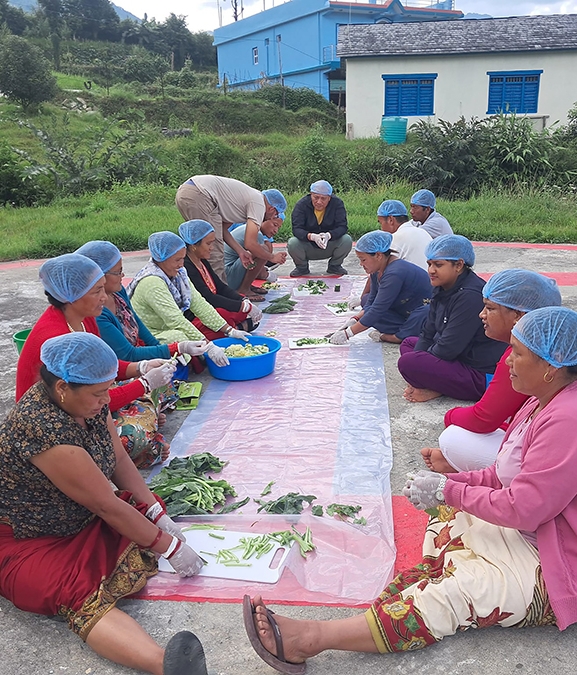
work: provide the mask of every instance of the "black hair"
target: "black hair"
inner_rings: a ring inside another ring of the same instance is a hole
[[[49,304],[53,306],[58,309],[62,309],[67,303],[61,301],[57,299],[47,291],[45,290],[44,292],[47,297]]]
[[[397,223],[401,225],[409,221],[409,220],[408,216],[404,215],[394,215],[396,216],[392,216],[396,221]]]
[[[574,366],[567,366],[567,374],[571,376],[572,377],[577,377],[577,365],[572,365]]]
[[[48,389],[52,390],[57,381],[63,379],[50,372],[44,364],[42,364],[40,370],[40,376],[42,380],[48,388]],[[76,389],[86,385],[77,383],[67,382],[68,386],[72,389]]]

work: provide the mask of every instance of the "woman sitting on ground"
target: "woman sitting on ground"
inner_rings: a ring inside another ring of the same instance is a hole
[[[505,344],[488,338],[485,334],[479,314],[483,308],[482,289],[485,282],[472,271],[475,255],[471,242],[461,235],[443,235],[431,241],[426,250],[430,281],[434,288],[428,317],[420,336],[406,338],[400,347],[399,371],[408,384],[403,395],[409,402],[423,402],[443,395],[462,400],[478,401],[486,391],[488,377],[494,373],[496,365],[506,348]]]
[[[185,242],[177,235],[168,231],[161,231],[151,235],[147,241],[152,258],[136,275],[129,285],[127,291],[135,310],[154,336],[159,340],[166,343],[203,340],[206,336],[191,322],[197,317],[204,329],[247,341],[249,334],[228,324],[191,284],[183,266],[186,255]],[[206,353],[218,366],[225,366],[229,363],[223,349],[209,341]]]
[[[46,340],[41,348],[41,380],[26,392],[0,428],[0,594],[23,611],[66,618],[70,628],[98,654],[124,666],[159,675],[207,674],[201,642],[191,633],[177,633],[164,651],[135,620],[114,606],[118,600],[142,589],[148,578],[158,573],[156,554],[164,556],[181,577],[199,573],[203,562],[185,542],[179,527],[167,516],[162,504],[152,494],[122,447],[108,409],[109,391],[119,369],[115,353],[99,338],[89,333],[73,332]]]
[[[214,227],[206,221],[198,219],[185,222],[179,226],[179,234],[186,244],[186,256],[184,260],[184,267],[192,285],[229,325],[245,331],[250,332],[257,327],[262,317],[262,311],[253,305],[247,298],[242,296],[221,280],[211,267],[209,259],[215,238]],[[196,317],[192,323],[209,339],[217,339],[225,336],[223,332],[212,331],[204,326]]]
[[[480,471],[444,475],[423,470],[409,480],[404,493],[418,509],[437,509],[426,530],[421,564],[400,574],[364,614],[337,621],[300,621],[269,613],[260,596],[244,599],[245,625],[253,646],[264,660],[282,673],[304,673],[306,659],[328,649],[383,653],[413,650],[431,645],[460,630],[497,625],[504,627],[557,625],[561,631],[577,621],[577,585],[574,572],[577,565],[577,485],[573,471],[577,460],[577,437],[574,432],[577,401],[577,313],[562,307],[548,307],[529,312],[513,327],[508,365],[514,390],[531,397],[519,411],[508,429],[495,465]]]
[[[95,319],[102,311],[106,299],[104,274],[95,262],[80,254],[67,254],[47,261],[40,268],[39,275],[50,305],[38,320],[26,340],[17,364],[16,383],[16,400],[18,401],[28,389],[40,379],[40,350],[45,341],[52,337],[74,332],[87,332],[99,336],[99,331]],[[152,391],[169,383],[175,366],[161,359],[152,359],[132,363],[120,361],[116,380],[123,383],[111,389],[110,407],[122,442],[126,450],[139,468],[146,468],[166,459],[169,454],[169,445],[158,430],[158,405],[150,396]]]
[[[162,344],[155,338],[133,310],[130,300],[122,284],[124,273],[121,253],[115,245],[107,241],[90,241],[75,251],[89,258],[98,264],[104,274],[106,297],[105,304],[101,314],[96,319],[101,337],[113,350],[119,359],[130,361],[159,358],[167,359],[178,354],[187,354],[194,357],[204,353],[207,346],[206,341],[185,341]]]
[[[439,448],[424,448],[420,451],[429,469],[442,473],[458,471],[471,471],[484,468],[494,463],[510,421],[527,399],[527,395],[514,391],[506,362],[512,348],[508,346],[496,367],[494,376],[481,400],[473,406],[453,408],[445,414],[446,428],[439,437]],[[540,274],[522,269],[509,269],[493,275],[483,288],[484,307],[480,315],[486,335],[493,340],[510,343],[511,331],[521,316],[529,311],[543,307],[562,305],[561,295],[555,281]]]
[[[427,317],[432,289],[426,272],[414,264],[398,258],[391,249],[392,236],[389,232],[373,231],[360,236],[355,248],[357,257],[366,273],[370,275],[370,290],[362,310],[355,316],[350,319],[329,339],[332,344],[345,344],[351,337],[370,328],[376,329],[368,333],[373,340],[399,344],[406,337],[419,335]]]

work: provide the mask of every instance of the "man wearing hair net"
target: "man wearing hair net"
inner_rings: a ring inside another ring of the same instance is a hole
[[[251,223],[258,230],[263,222],[275,218],[283,218],[287,206],[285,198],[279,190],[269,189],[261,192],[235,179],[213,175],[194,175],[177,189],[175,201],[177,208],[185,221],[197,219],[207,220],[215,229],[215,240],[209,261],[215,272],[226,284],[227,280],[224,263],[224,241],[237,255],[246,269],[254,263],[253,255],[234,238],[227,228],[234,223]],[[269,253],[267,260],[271,259],[273,253]]]
[[[334,195],[332,186],[326,180],[318,180],[310,185],[310,193],[302,198],[296,203],[291,216],[293,237],[289,239],[287,249],[295,264],[295,268],[289,275],[294,277],[310,274],[309,260],[328,260],[327,273],[339,275],[347,274],[347,270],[341,265],[352,248],[352,239],[348,233],[347,214],[342,200]]]
[[[447,219],[435,210],[436,204],[436,197],[430,190],[422,189],[413,194],[410,201],[410,211],[413,223],[416,227],[421,228],[428,232],[433,239],[439,236],[454,233]]]
[[[428,271],[427,260],[425,254],[425,250],[431,240],[429,233],[421,227],[416,227],[414,223],[409,220],[407,209],[401,201],[395,200],[386,200],[378,207],[377,218],[382,231],[391,233],[393,237],[391,247],[397,254],[399,258],[412,263]]]

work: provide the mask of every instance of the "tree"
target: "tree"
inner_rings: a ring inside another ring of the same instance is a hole
[[[119,30],[120,20],[109,0],[62,0],[63,8],[69,28],[73,31],[74,37],[79,39],[108,40],[116,41],[120,39]]]
[[[60,70],[60,47],[62,36],[62,29],[64,24],[62,0],[37,0],[41,12],[45,17],[50,30],[50,37],[53,49],[53,56],[54,66],[56,70]]]
[[[51,73],[51,64],[43,55],[40,49],[19,36],[9,35],[3,39],[0,45],[0,90],[8,99],[19,103],[25,107],[36,105],[49,100],[57,93],[56,79]]]
[[[0,25],[5,24],[11,33],[18,35],[22,35],[30,24],[29,20],[25,13],[20,9],[9,4],[8,0],[0,0]]]

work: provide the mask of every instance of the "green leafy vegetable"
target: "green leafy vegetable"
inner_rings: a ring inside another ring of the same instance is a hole
[[[316,496],[310,495],[301,495],[297,493],[288,493],[275,500],[267,501],[257,499],[253,500],[260,505],[258,512],[264,511],[268,513],[283,514],[300,514],[303,510],[303,502],[310,504],[316,499]]]
[[[312,295],[320,295],[328,289],[328,285],[322,280],[309,280],[305,283],[301,284],[297,287],[299,291],[306,290]]]
[[[323,516],[324,512],[323,511],[323,506],[321,505],[315,505],[313,506],[312,507],[312,514],[315,516]]]
[[[272,487],[275,483],[274,479],[273,481],[270,481],[265,487],[261,493],[261,496],[265,496],[271,493],[272,489]]]
[[[234,502],[227,505],[218,510],[216,514],[224,514],[232,512],[244,506],[249,503],[250,497],[247,496],[246,498],[238,502]]]
[[[296,341],[296,346],[323,344],[329,343],[329,338],[301,338]]]
[[[337,516],[344,520],[348,518],[356,518],[357,513],[362,510],[362,506],[358,505],[351,505],[332,503],[326,507],[326,512],[328,516]],[[361,518],[358,524],[366,524],[366,521],[363,523],[360,522]],[[365,520],[364,518],[361,520]]]

